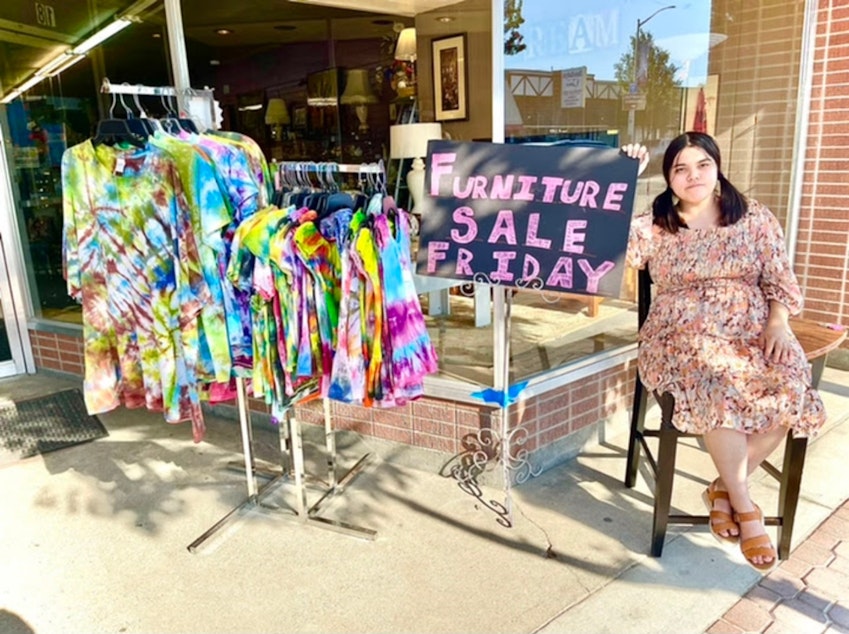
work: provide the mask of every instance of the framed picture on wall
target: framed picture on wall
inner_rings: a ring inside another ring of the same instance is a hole
[[[466,37],[465,33],[432,40],[433,75],[435,115],[436,121],[451,121],[468,119]]]
[[[307,126],[307,106],[298,104],[293,109],[292,124],[295,129],[305,129]]]

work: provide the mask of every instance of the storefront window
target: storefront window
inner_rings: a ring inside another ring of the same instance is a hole
[[[593,143],[616,148],[629,140],[648,144],[654,159],[639,182],[636,210],[642,212],[665,186],[659,167],[668,141],[683,130],[702,129],[716,136],[723,151],[724,169],[740,190],[766,203],[780,219],[786,220],[794,142],[798,72],[804,4],[721,0],[666,5],[648,0],[625,3],[609,0],[551,3],[544,0],[504,0],[505,140],[509,143]],[[212,87],[222,112],[221,128],[248,134],[258,142],[275,171],[288,162],[362,164],[383,162],[387,178],[381,185],[404,207],[416,211],[408,177],[414,156],[396,154],[391,144],[391,126],[421,123],[436,125],[439,136],[461,141],[491,140],[492,49],[490,0],[432,3],[427,13],[392,15],[390,4],[312,0],[250,9],[215,3],[200,10],[193,2],[184,2],[182,11],[191,86]],[[62,12],[35,14],[31,3],[13,0],[0,9],[0,20],[16,22],[0,36],[2,118],[36,318],[80,323],[80,309],[68,298],[61,272],[61,187],[58,163],[65,148],[92,135],[98,121],[113,109],[119,117],[142,108],[155,117],[169,107],[157,97],[113,103],[98,89],[104,76],[113,82],[162,86],[173,84],[162,2],[146,0],[103,11],[86,2],[63,3]],[[618,298],[519,291],[513,294],[511,381],[535,376],[584,358],[604,355],[636,340],[635,274],[626,271]],[[493,383],[493,328],[488,287],[440,281],[434,285],[420,281],[420,297],[444,376],[486,385]],[[32,73],[134,7],[139,9],[132,23],[64,68],[60,61],[37,83],[16,94]],[[457,42],[462,42],[465,92],[455,94],[459,79],[441,70]],[[414,52],[399,53],[402,34],[415,30]],[[362,178],[344,178],[345,187],[362,187]]]
[[[231,9],[222,5],[204,12],[203,20],[183,11],[192,83],[198,85],[197,77],[208,75],[223,112],[223,127],[249,135],[260,144],[274,172],[281,173],[293,166],[314,166],[331,162],[354,166],[382,161],[386,175],[385,190],[403,208],[415,211],[407,177],[415,157],[392,148],[390,127],[411,124],[436,124],[443,135],[460,140],[489,140],[491,136],[491,39],[490,0],[470,0],[452,3],[428,3],[438,8],[413,16],[379,12],[382,5],[390,9],[394,3],[346,2],[343,10],[338,2],[286,3],[286,10],[259,8],[234,23]],[[492,329],[488,293],[479,293],[480,325],[476,327],[474,299],[462,295],[460,285],[428,284],[420,280],[417,284],[431,337],[439,357],[441,375],[491,385],[493,373]],[[442,120],[438,114],[434,90],[433,43],[458,35],[464,36],[468,77],[465,115]],[[363,178],[338,176],[348,188],[363,188]]]
[[[0,57],[9,62],[0,66],[0,100],[4,104],[1,115],[17,215],[33,306],[32,315],[37,318],[75,324],[81,324],[81,308],[68,296],[62,272],[62,204],[61,159],[65,149],[92,136],[99,119],[109,114],[111,103],[99,90],[103,76],[139,84],[155,78],[160,82],[169,75],[162,17],[151,14],[146,22],[122,21],[121,17],[130,13],[135,16],[153,2],[112,3],[108,10],[83,2],[68,2],[58,6],[14,0],[5,3],[0,11],[0,21],[16,16],[14,29],[0,31]],[[116,104],[112,111],[115,116],[139,115],[136,103]],[[115,33],[90,49],[91,37],[100,38],[107,27]]]
[[[632,141],[648,145],[653,156],[647,172],[639,179],[635,214],[647,211],[653,198],[666,188],[660,168],[668,142],[683,131],[698,130],[716,136],[723,154],[723,170],[740,190],[768,205],[779,218],[786,219],[794,136],[804,3],[747,2],[734,0],[701,1],[675,5],[643,0],[625,3],[609,0],[551,3],[544,0],[506,0],[504,43],[505,65],[505,140],[510,143],[594,143],[615,148]],[[513,379],[528,377],[585,357],[597,356],[636,340],[635,275],[631,270],[625,274],[619,298],[598,298],[576,295],[542,295],[523,291],[514,296]]]

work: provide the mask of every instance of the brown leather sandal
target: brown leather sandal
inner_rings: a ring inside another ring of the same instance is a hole
[[[702,494],[703,501],[709,512],[709,521],[708,525],[711,533],[720,543],[735,544],[739,542],[739,527],[730,514],[724,511],[713,509],[716,499],[721,499],[728,500],[729,498],[727,491],[721,491],[716,489],[717,480],[714,480]],[[738,534],[722,534],[723,531],[730,531],[737,528]]]
[[[778,559],[777,552],[772,543],[768,535],[763,534],[747,539],[741,540],[740,548],[743,555],[749,565],[754,569],[765,574],[773,570],[778,565]],[[738,524],[750,521],[763,521],[763,514],[760,508],[755,504],[755,510],[750,512],[734,513],[734,519]],[[755,557],[772,557],[771,561],[766,563],[756,564],[751,560]]]

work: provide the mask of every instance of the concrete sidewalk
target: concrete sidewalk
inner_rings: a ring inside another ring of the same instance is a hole
[[[708,634],[737,634],[745,632],[803,632],[808,633],[849,632],[849,502],[845,502],[804,541],[779,568],[763,578],[720,619],[708,629]]]
[[[748,594],[762,579],[735,550],[721,548],[704,527],[671,527],[662,558],[648,557],[652,497],[644,478],[633,490],[623,487],[627,429],[609,430],[605,441],[586,448],[578,457],[512,490],[512,525],[506,528],[490,508],[506,501],[502,490],[484,487],[479,498],[461,490],[452,478],[400,465],[386,449],[347,435],[338,436],[340,473],[370,451],[367,467],[322,511],[322,517],[376,530],[374,541],[347,536],[294,518],[292,484],[282,483],[257,507],[228,523],[192,555],[186,547],[246,498],[245,477],[227,465],[241,459],[239,429],[233,421],[209,416],[207,440],[193,445],[188,426],[168,426],[157,413],[121,409],[99,417],[111,434],[95,442],[46,454],[0,468],[0,571],[0,632],[74,633],[231,632],[636,632],[714,633],[746,631],[735,618],[751,603],[766,611],[766,602]],[[828,570],[823,559],[810,563],[812,544],[821,545],[817,527],[849,498],[849,479],[843,474],[849,435],[849,373],[828,368],[820,387],[831,419],[823,434],[810,444],[795,532],[793,556],[767,578],[788,574],[800,582],[804,564]],[[682,511],[702,511],[699,494],[713,476],[708,456],[689,439],[680,450],[673,505]],[[51,375],[0,380],[0,396],[19,398],[80,385]],[[273,467],[278,457],[278,435],[266,425],[254,425],[258,457]],[[774,505],[778,486],[765,473],[753,484],[753,495],[765,509]],[[817,588],[804,596],[828,602],[833,631],[841,631],[838,603]],[[321,448],[306,444],[309,472],[322,475],[326,469]],[[823,611],[810,615],[810,628],[791,631],[825,631],[827,621]],[[802,613],[794,599],[781,594],[784,612]],[[836,562],[846,554],[840,543],[830,546]],[[321,495],[321,487],[309,486],[310,503]],[[770,631],[788,631],[775,616]],[[839,513],[828,522],[844,521]]]

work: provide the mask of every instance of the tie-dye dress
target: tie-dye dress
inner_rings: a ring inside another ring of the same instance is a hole
[[[431,342],[422,312],[411,271],[410,252],[410,228],[409,215],[399,208],[393,214],[393,223],[386,214],[379,214],[374,219],[375,240],[382,264],[382,276],[384,291],[385,332],[390,353],[388,367],[390,375],[392,401],[385,399],[385,405],[400,404],[423,394],[423,377],[438,370],[437,356]]]

